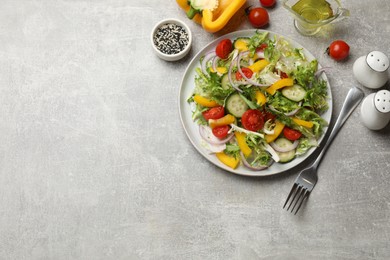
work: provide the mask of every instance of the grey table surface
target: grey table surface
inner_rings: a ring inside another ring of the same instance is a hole
[[[297,174],[297,170],[263,178],[248,178],[224,171],[204,159],[190,143],[181,124],[178,109],[178,96],[181,80],[192,57],[211,41],[229,32],[252,28],[241,10],[223,30],[214,34],[207,33],[198,25],[187,19],[175,1],[95,0],[41,0],[29,1],[2,0],[0,11],[0,246],[0,259],[390,259],[390,126],[380,131],[370,131],[361,124],[359,106],[346,123],[326,154],[319,169],[319,182],[302,210],[294,216],[281,208]],[[366,95],[374,91],[362,87],[352,76],[353,61],[373,50],[379,50],[390,56],[390,1],[374,0],[345,1],[341,3],[352,12],[350,18],[327,28],[323,33],[313,37],[302,36],[293,28],[292,19],[279,0],[276,7],[269,10],[270,24],[266,29],[285,35],[300,43],[316,56],[322,65],[332,67],[328,75],[332,88],[335,119],[349,89],[354,85],[362,88]],[[183,61],[165,62],[152,53],[150,41],[151,30],[157,21],[172,17],[185,21],[193,31],[194,41],[191,52]],[[336,39],[344,39],[352,46],[349,60],[336,62],[323,53],[329,43]],[[247,6],[260,4],[255,0],[247,2]]]

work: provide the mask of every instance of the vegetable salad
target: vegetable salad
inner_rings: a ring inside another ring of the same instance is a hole
[[[327,82],[319,77],[323,70],[318,70],[318,60],[307,60],[302,49],[293,47],[284,37],[270,37],[268,33],[257,31],[250,37],[221,40],[214,50],[201,57],[200,66],[196,68],[195,85],[192,95],[188,99],[193,111],[192,118],[199,126],[199,132],[202,138],[202,146],[217,157],[222,163],[234,169],[238,167],[246,167],[254,171],[258,171],[266,169],[274,163],[287,163],[304,154],[312,147],[318,146],[318,141],[324,132],[324,128],[329,124],[320,116],[329,109],[327,87]]]

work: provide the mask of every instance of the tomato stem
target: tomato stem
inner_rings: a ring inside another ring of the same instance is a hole
[[[326,51],[324,52],[328,55],[330,55],[330,47],[327,47]]]
[[[245,8],[245,12],[247,16],[248,15],[249,16],[252,6],[248,6],[250,7]]]

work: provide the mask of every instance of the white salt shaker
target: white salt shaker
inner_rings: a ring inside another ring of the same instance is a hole
[[[389,77],[387,72],[389,67],[389,58],[383,53],[379,51],[371,51],[368,55],[359,57],[353,64],[353,72],[355,77],[357,81],[367,88],[376,89],[380,88],[385,85]]]
[[[376,93],[373,93],[367,96],[363,101],[361,107],[361,118],[364,125],[368,128],[372,130],[379,130],[385,127],[389,123],[390,119],[390,91],[386,90],[381,90]]]

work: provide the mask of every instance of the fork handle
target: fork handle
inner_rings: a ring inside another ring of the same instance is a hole
[[[342,106],[340,113],[328,139],[324,145],[320,153],[316,159],[313,164],[314,167],[317,168],[322,158],[330,144],[339,131],[340,129],[347,119],[358,105],[364,97],[364,94],[362,90],[356,87],[352,87],[349,91],[345,100]]]

